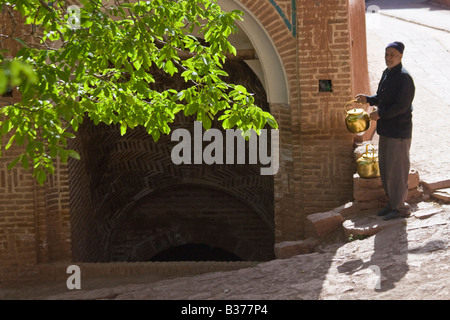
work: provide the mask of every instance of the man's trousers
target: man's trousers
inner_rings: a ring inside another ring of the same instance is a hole
[[[381,136],[380,135],[378,152],[380,173],[383,188],[388,198],[388,205],[392,210],[405,211],[410,211],[410,208],[406,201],[408,194],[408,179],[410,168],[410,159],[409,154],[411,143],[411,139],[400,139]]]

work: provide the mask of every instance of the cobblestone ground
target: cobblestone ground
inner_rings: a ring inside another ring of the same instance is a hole
[[[61,285],[58,289],[44,286],[33,290],[9,292],[4,299],[35,299],[66,300],[89,299],[140,300],[258,300],[333,300],[342,299],[397,300],[401,299],[434,300],[448,300],[450,296],[450,252],[448,248],[450,237],[450,206],[427,202],[417,203],[413,216],[407,219],[392,220],[392,225],[366,239],[321,246],[317,252],[261,263],[253,267],[223,272],[212,272],[194,276],[160,280],[142,276],[129,276],[120,278],[101,278],[81,281],[82,289],[71,291]]]
[[[442,7],[432,7],[424,0],[402,0],[377,1],[366,1],[366,5],[377,5],[381,10],[377,13],[366,13],[367,49],[368,53],[369,71],[373,91],[375,91],[382,72],[386,67],[384,61],[384,50],[387,44],[394,41],[402,41],[405,45],[403,64],[413,77],[416,85],[416,92],[413,104],[414,108],[413,117],[413,134],[411,150],[411,158],[412,166],[417,170],[424,181],[431,182],[450,179],[450,102],[447,97],[450,80],[450,18],[450,10]]]

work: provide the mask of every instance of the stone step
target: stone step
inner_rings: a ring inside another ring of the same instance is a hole
[[[307,216],[306,230],[306,234],[317,238],[321,238],[333,232],[341,225],[344,220],[342,216],[338,211],[332,210],[333,211],[314,213],[316,214],[311,214]]]
[[[433,207],[429,208],[417,211],[412,213],[413,216],[419,219],[425,219],[430,217],[434,215],[443,211],[444,209],[441,207]]]
[[[431,194],[435,191],[439,189],[445,189],[450,188],[450,179],[446,180],[445,180],[433,182],[428,182],[422,181],[422,184],[424,188],[424,192]]]
[[[383,220],[383,217],[380,217],[375,214],[371,214],[373,215],[357,216],[348,219],[343,222],[342,226],[344,230],[344,234],[348,237],[351,235],[356,236],[372,236],[384,229],[393,226],[403,223],[407,221],[403,218],[391,220]],[[411,213],[411,217],[421,220],[430,218],[430,217],[443,211],[443,207],[433,205],[428,207],[420,207]]]
[[[344,221],[343,224],[344,233],[347,238],[351,236],[355,237],[358,236],[372,236],[385,228],[400,224],[405,223],[404,219],[384,220],[383,221],[383,217],[379,217],[375,215],[369,216],[352,218]]]
[[[364,204],[364,206],[371,208],[383,207],[387,200],[385,193],[382,187],[381,178],[375,178],[369,179],[361,178],[356,172],[353,177],[353,194],[354,202]],[[422,199],[423,193],[420,187],[420,179],[418,171],[411,169],[408,178],[408,192],[407,203],[416,202]]]
[[[313,236],[309,238],[304,240],[294,241],[286,241],[275,244],[274,249],[274,253],[277,259],[286,259],[296,255],[302,254],[306,254],[314,252],[315,247],[321,242]]]
[[[443,201],[445,203],[450,203],[450,188],[444,188],[446,189],[441,189],[434,191],[431,195],[431,197],[437,200]]]
[[[337,231],[342,230],[346,239],[372,236],[384,229],[401,224],[406,224],[407,220],[403,219],[385,220],[381,217],[377,216],[376,213],[379,209],[370,209],[362,214],[361,210],[361,206],[357,204],[355,209],[355,203],[350,203],[330,211],[311,214],[307,216],[306,234],[310,237],[304,240],[292,241],[287,241],[276,243],[274,247],[275,255],[277,259],[286,259],[296,255],[312,253],[321,242],[329,235]],[[411,216],[412,224],[419,223],[444,210],[441,206],[427,202],[423,202],[415,205]],[[348,212],[344,210],[358,210],[358,215],[347,216]]]

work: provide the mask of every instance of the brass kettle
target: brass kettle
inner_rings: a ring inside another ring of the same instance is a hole
[[[361,157],[357,159],[357,169],[358,175],[362,178],[368,178],[366,179],[376,178],[380,176],[380,171],[379,167],[378,154],[372,144],[368,144],[366,147],[366,151]],[[369,151],[369,147],[373,148]]]
[[[355,107],[350,110],[347,109],[350,104],[359,102],[356,100],[351,100],[344,105],[345,113],[346,111],[346,116],[345,120],[346,126],[349,132],[354,133],[358,133],[366,131],[370,128],[370,117],[368,113],[364,109]]]

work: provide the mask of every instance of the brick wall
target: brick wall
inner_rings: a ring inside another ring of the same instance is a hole
[[[7,151],[3,152],[0,164],[0,279],[1,283],[8,283],[7,279],[24,278],[33,277],[35,264],[70,258],[70,236],[68,178],[67,166],[58,163],[56,173],[45,186],[39,186],[32,176],[32,172],[19,167],[8,170],[6,166],[21,153],[21,149],[13,146]],[[3,146],[5,141],[1,141]]]
[[[358,0],[349,0],[349,21],[350,41],[351,47],[350,51],[351,57],[352,92],[352,97],[359,93],[366,93],[371,91],[369,79],[366,42],[366,33],[360,31],[366,29],[365,24],[365,2]],[[362,135],[355,135],[355,141],[359,143],[371,139],[376,129],[376,125],[372,121],[373,125]]]
[[[22,167],[18,166],[8,171],[7,167],[22,151],[21,147],[13,145],[9,150],[2,150],[2,156],[0,160],[0,285],[10,282],[14,283],[18,279],[25,280],[35,277],[35,264],[70,258],[69,194],[67,165],[56,163],[56,174],[43,186],[39,186],[32,176],[32,170],[25,171]],[[12,34],[19,36],[30,33],[25,26],[20,24],[20,16],[15,16],[16,25],[12,24],[9,18],[9,12],[4,5],[0,15],[0,26],[3,34]],[[0,48],[9,50],[5,57],[13,57],[19,48],[18,42],[10,39],[1,41]],[[13,87],[12,96],[0,96],[0,108],[14,103],[20,100],[19,92]],[[1,145],[5,146],[10,137],[6,136],[1,140]]]
[[[242,2],[261,24],[269,35],[279,55],[286,74],[289,93],[289,104],[271,104],[270,109],[280,125],[280,168],[278,174],[274,177],[275,217],[275,242],[294,239],[302,236],[302,232],[304,216],[303,205],[303,197],[300,168],[302,164],[297,161],[301,158],[301,143],[299,139],[299,103],[300,91],[298,71],[299,60],[297,40],[292,31],[287,26],[279,12],[280,9],[292,27],[294,26],[292,1],[287,0],[275,2],[277,6],[269,5],[267,1],[255,1],[247,0]]]
[[[303,233],[305,216],[311,213],[332,208],[352,198],[351,191],[352,185],[351,176],[356,168],[350,160],[356,136],[348,133],[345,128],[343,106],[359,91],[364,91],[368,84],[366,60],[364,24],[361,13],[365,10],[363,1],[296,1],[296,21],[290,20],[290,25],[297,25],[296,37],[287,30],[282,18],[289,19],[293,10],[292,1],[276,1],[277,7],[264,5],[262,1],[242,1],[262,24],[272,38],[284,65],[290,92],[290,105],[286,107],[271,106],[271,111],[281,123],[280,137],[282,146],[290,146],[281,153],[284,162],[280,173],[275,179],[275,206],[276,242],[301,238]],[[319,91],[319,80],[331,81],[332,92]],[[280,9],[285,13],[283,18],[276,10]],[[289,133],[283,132],[284,127]]]
[[[300,165],[296,178],[302,182],[301,191],[303,195],[302,203],[297,204],[302,210],[305,215],[316,212],[325,211],[351,199],[350,189],[352,184],[351,177],[353,169],[351,162],[347,160],[351,156],[352,150],[353,136],[347,132],[343,125],[343,104],[352,98],[352,83],[348,21],[347,1],[303,1],[298,4],[298,45],[299,67],[298,72],[300,93],[298,127],[298,131],[294,131],[300,147],[300,153],[294,161]],[[331,80],[332,86],[332,92],[319,92],[319,80]]]

